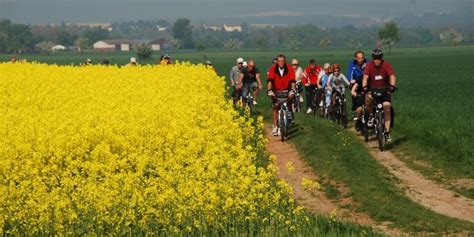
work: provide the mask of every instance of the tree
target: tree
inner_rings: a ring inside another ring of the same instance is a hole
[[[388,52],[391,52],[391,49],[394,43],[399,42],[401,38],[401,35],[399,27],[397,23],[392,21],[385,23],[384,27],[383,28],[379,30],[378,35],[379,38],[382,42],[385,47],[388,47]]]
[[[440,34],[439,37],[442,42],[451,46],[455,46],[460,44],[464,39],[463,35],[455,29],[454,28],[450,28],[450,29]]]
[[[88,42],[90,41],[86,38],[80,37],[82,38],[78,38],[74,43],[75,48],[76,46],[77,51],[81,52],[82,53],[88,46]]]
[[[69,33],[70,32],[64,31],[60,31],[57,36],[57,43],[65,46],[69,46],[73,45],[76,39],[77,39],[77,35]]]
[[[89,46],[93,45],[96,41],[107,39],[109,35],[109,31],[98,27],[87,30],[84,34],[83,37],[88,39],[88,43],[87,41],[88,46]]]
[[[224,44],[224,48],[233,50],[234,51],[238,50],[242,47],[243,43],[241,40],[235,39],[231,39],[227,40]]]
[[[289,49],[294,51],[299,50],[297,49],[301,46],[301,42],[296,38],[292,37],[293,38],[288,38],[284,43],[285,47]]]
[[[0,52],[6,52],[10,53],[23,52],[34,47],[34,43],[33,36],[31,32],[31,28],[29,26],[21,24],[14,24],[8,20],[0,20]]]
[[[152,48],[149,44],[143,43],[142,44],[138,44],[135,49],[137,53],[138,58],[141,59],[147,59],[151,57],[153,53],[153,49]]]
[[[52,50],[52,48],[55,44],[53,42],[49,41],[42,41],[35,46],[38,51],[43,54],[49,54]]]
[[[354,37],[352,38],[350,38],[348,42],[346,44],[348,47],[354,50],[360,49],[362,45],[362,44],[359,39],[358,39]]]
[[[332,43],[331,39],[329,37],[325,37],[321,39],[319,43],[320,46],[323,50],[327,50]]]
[[[251,34],[251,38],[254,43],[255,43],[256,49],[256,50],[261,51],[266,51],[268,47],[268,38],[264,31],[260,30],[256,31],[253,31]]]
[[[205,46],[203,44],[199,43],[198,45],[197,43],[196,50],[200,52],[201,52],[205,50]]]
[[[190,20],[186,18],[182,18],[177,20],[176,21],[172,28],[173,37],[178,40],[178,45],[183,48],[191,48],[194,46],[193,41],[192,31],[192,27],[190,23]]]

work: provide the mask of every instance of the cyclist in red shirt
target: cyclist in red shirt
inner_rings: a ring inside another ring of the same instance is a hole
[[[294,98],[296,86],[295,77],[295,72],[291,65],[286,63],[286,57],[283,55],[278,55],[276,64],[272,66],[269,70],[268,75],[267,90],[267,95],[272,98],[273,102],[273,126],[272,133],[274,136],[278,136],[278,125],[277,127],[278,118],[279,102],[286,100],[289,104],[289,108],[291,108],[291,103]],[[290,120],[294,121],[292,118],[293,116],[290,109]]]
[[[372,53],[372,61],[368,63],[364,72],[362,83],[363,90],[366,95],[366,107],[369,113],[368,126],[373,126],[374,119],[373,112],[373,94],[370,90],[379,89],[387,89],[387,95],[382,98],[384,111],[386,136],[385,138],[387,142],[391,142],[390,130],[391,124],[391,95],[396,89],[396,80],[395,73],[388,61],[383,60],[383,51],[377,47]]]
[[[305,113],[309,114],[312,113],[312,105],[316,92],[318,80],[318,77],[321,71],[321,67],[320,66],[316,64],[316,60],[312,58],[309,62],[309,66],[307,67],[306,68],[302,78],[302,82],[306,89],[306,104],[307,112]]]

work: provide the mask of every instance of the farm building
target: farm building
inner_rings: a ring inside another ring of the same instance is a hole
[[[66,47],[62,45],[60,45],[59,44],[54,46],[50,49],[53,51],[62,51],[66,50]]]
[[[122,40],[117,39],[113,40],[102,40],[98,41],[95,43],[93,45],[94,50],[103,51],[130,51],[132,48],[134,44],[131,40]]]
[[[205,25],[207,24],[203,25],[204,29],[208,29],[216,31],[220,31],[223,30],[228,32],[232,32],[235,31],[242,32],[242,28],[241,25],[232,24],[216,25]]]
[[[166,39],[162,38],[149,42],[149,43],[154,51],[165,50],[170,50],[172,47],[172,45],[170,41]]]

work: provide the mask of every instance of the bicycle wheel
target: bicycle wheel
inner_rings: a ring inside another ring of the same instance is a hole
[[[341,107],[341,117],[342,123],[344,128],[346,129],[348,125],[348,119],[347,112],[346,103],[344,100]]]
[[[369,138],[369,131],[367,126],[368,116],[368,112],[364,107],[363,110],[361,126],[361,132],[364,137],[365,141],[368,142]]]
[[[287,124],[286,117],[287,119],[286,111],[282,110],[280,111],[279,122],[279,126],[281,138],[281,141],[284,142],[285,140],[286,135],[287,131]]]
[[[377,114],[377,135],[379,147],[380,151],[384,151],[385,142],[384,133],[384,125],[383,112],[381,112]]]
[[[301,104],[300,100],[300,96],[298,93],[295,97],[295,102],[294,104],[295,112],[300,112],[301,110],[300,108]]]
[[[248,96],[250,97],[247,97],[247,105],[249,108],[249,112],[251,116],[253,111],[254,110],[254,106],[255,106],[253,102],[254,102],[254,100],[252,96]]]

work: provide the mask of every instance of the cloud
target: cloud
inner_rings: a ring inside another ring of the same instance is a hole
[[[284,16],[305,16],[303,15],[305,14],[296,12],[288,11],[275,11],[271,12],[263,12],[251,14],[243,15],[243,17],[267,17]]]

